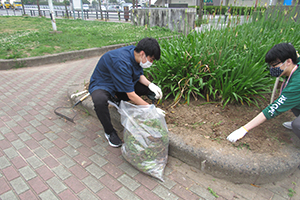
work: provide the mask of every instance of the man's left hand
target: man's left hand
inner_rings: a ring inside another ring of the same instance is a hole
[[[158,86],[153,83],[150,83],[148,87],[151,91],[155,93],[155,98],[158,99],[162,99],[163,95],[162,91]]]

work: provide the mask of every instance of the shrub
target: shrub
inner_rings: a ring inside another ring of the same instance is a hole
[[[241,25],[233,27],[224,27],[219,30],[212,29],[199,33],[195,31],[186,36],[182,36],[160,42],[162,50],[161,60],[148,69],[146,75],[153,78],[156,83],[161,86],[165,96],[163,98],[174,97],[174,105],[183,97],[188,104],[192,96],[196,99],[200,97],[220,102],[224,106],[230,102],[237,102],[257,105],[257,99],[265,93],[269,93],[274,81],[271,77],[264,61],[264,57],[268,50],[276,44],[283,42],[291,42],[298,50],[300,46],[300,24],[295,22],[295,10],[287,12],[283,12],[278,8],[262,12],[261,17],[253,16],[245,23]]]

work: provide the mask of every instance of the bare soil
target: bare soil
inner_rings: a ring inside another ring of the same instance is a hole
[[[230,133],[244,125],[262,111],[268,104],[270,96],[266,96],[267,100],[263,100],[259,103],[259,107],[252,105],[228,104],[224,109],[221,105],[213,103],[208,103],[203,100],[193,101],[188,105],[183,102],[179,103],[174,107],[170,107],[174,100],[164,101],[156,106],[159,107],[166,111],[166,116],[165,118],[168,125],[169,131],[182,137],[187,144],[197,147],[200,143],[203,146],[206,142],[210,147],[222,145],[234,147],[240,149],[246,149],[258,153],[268,153],[272,154],[277,152],[286,145],[292,145],[292,138],[293,132],[283,127],[282,123],[286,121],[292,121],[295,117],[291,111],[286,112],[270,120],[268,120],[259,126],[253,129],[246,134],[245,137],[234,143],[229,142],[226,138]]]
[[[165,100],[155,105],[167,112],[165,117],[169,130],[169,131],[180,136],[189,145],[201,148],[205,146],[216,149],[220,147],[231,147],[248,151],[255,153],[265,153],[273,155],[279,153],[282,147],[289,145],[300,148],[300,141],[292,131],[282,126],[282,123],[286,121],[291,121],[296,118],[290,110],[270,120],[265,121],[264,123],[251,130],[241,139],[234,143],[229,142],[226,138],[229,134],[247,123],[262,111],[270,103],[271,94],[267,94],[258,101],[258,105],[227,104],[224,108],[222,105],[215,103],[207,103],[204,99],[192,100],[188,106],[185,101],[181,101],[175,106],[171,106],[175,103],[173,99]],[[146,97],[142,98],[149,103],[153,103]],[[88,88],[86,84],[84,88]]]

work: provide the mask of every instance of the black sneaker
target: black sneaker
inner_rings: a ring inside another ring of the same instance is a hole
[[[116,148],[121,146],[122,145],[122,141],[121,140],[115,131],[114,131],[110,134],[106,134],[105,132],[105,136],[108,141],[109,145],[113,147],[117,147]]]

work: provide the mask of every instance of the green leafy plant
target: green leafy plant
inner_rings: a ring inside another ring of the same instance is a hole
[[[196,55],[193,56],[189,53],[193,47],[187,37],[181,37],[169,40],[162,40],[160,43],[162,51],[161,59],[154,67],[147,71],[159,85],[161,85],[163,90],[165,91],[165,98],[171,96],[175,96],[175,105],[183,97],[190,103],[190,97],[193,96],[197,99],[197,96],[201,96],[204,98],[200,91],[204,86],[205,84],[202,77],[208,76],[207,70],[206,66],[201,63]]]
[[[222,123],[222,120],[212,125],[215,126],[213,127],[218,126]]]
[[[295,22],[296,15],[295,8],[282,13],[280,7],[269,10],[262,10],[259,16],[254,14],[250,8],[250,17],[244,17],[244,24],[236,26],[221,26],[220,30],[212,29],[206,30],[199,33],[195,31],[186,36],[181,36],[168,40],[164,40],[160,42],[162,52],[161,61],[155,63],[152,68],[148,69],[145,74],[153,79],[154,82],[160,85],[165,95],[165,99],[170,97],[174,98],[173,107],[182,99],[189,104],[191,99],[203,98],[209,101],[218,102],[225,107],[228,103],[238,102],[242,104],[254,105],[258,105],[258,101],[263,98],[265,93],[270,93],[275,79],[271,77],[264,61],[264,56],[271,47],[280,42],[291,42],[298,50],[300,47],[300,35],[295,31],[300,29],[300,24]],[[236,10],[235,14],[240,13]],[[233,16],[238,20],[237,16]]]
[[[86,109],[84,108],[86,116],[90,116],[90,112]]]
[[[217,198],[219,197],[216,192],[212,191],[214,190],[212,189],[209,187],[207,188],[212,195]]]
[[[241,142],[237,145],[233,144],[233,146],[240,150],[244,148],[249,149],[247,150],[251,150],[250,145],[247,143],[243,143]]]
[[[295,193],[296,195],[296,192],[291,188],[289,189],[288,190],[288,195],[289,197],[293,197]]]
[[[198,128],[196,127],[201,126],[205,123],[203,122],[197,122],[193,124],[192,125],[193,128]]]

